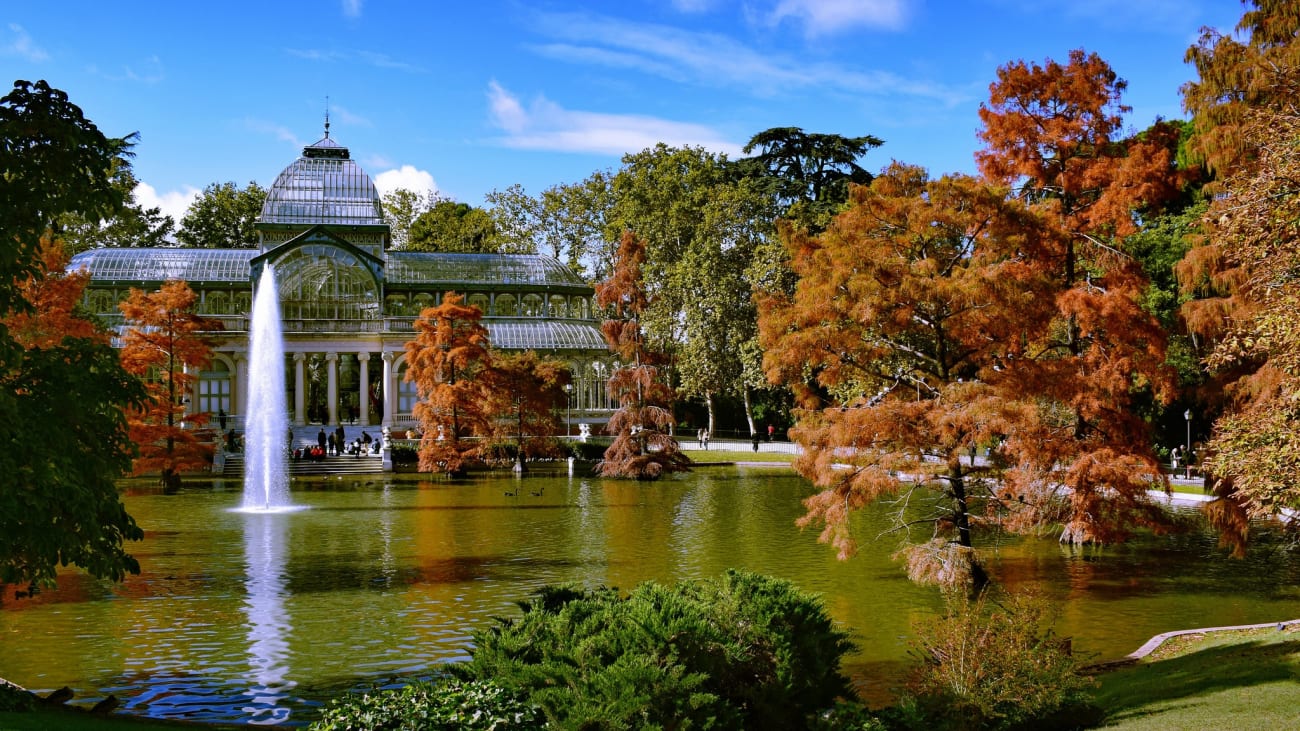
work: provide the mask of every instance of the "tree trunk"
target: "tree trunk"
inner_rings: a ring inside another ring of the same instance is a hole
[[[714,394],[711,392],[707,392],[704,397],[707,408],[708,418],[708,432],[711,436],[715,433],[716,419],[714,399]]]
[[[751,391],[750,386],[746,385],[742,387],[743,406],[746,420],[751,436],[757,433],[757,428],[753,417]]]

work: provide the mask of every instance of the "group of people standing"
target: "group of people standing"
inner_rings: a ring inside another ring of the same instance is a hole
[[[294,449],[294,458],[321,459],[330,455],[341,456],[347,454],[357,457],[372,453],[380,453],[381,441],[372,438],[368,432],[363,430],[360,435],[349,444],[344,428],[340,425],[333,430],[328,432],[322,427],[317,436],[317,445],[304,450]]]

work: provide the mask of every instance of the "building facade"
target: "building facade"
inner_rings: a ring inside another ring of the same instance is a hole
[[[257,225],[257,245],[230,249],[110,248],[85,251],[73,257],[69,269],[88,269],[91,278],[85,297],[86,306],[116,327],[124,324],[117,306],[133,288],[154,291],[171,278],[185,280],[198,296],[198,313],[222,323],[223,329],[205,334],[213,348],[213,360],[199,375],[191,397],[194,412],[223,413],[239,429],[249,393],[248,334],[254,284],[266,266],[272,267],[277,283],[286,358],[285,403],[292,425],[352,423],[400,428],[413,424],[414,386],[405,381],[405,344],[414,338],[414,322],[422,308],[439,304],[446,292],[457,292],[482,310],[493,348],[501,350],[529,350],[570,363],[574,378],[567,411],[575,424],[607,421],[610,407],[605,387],[610,356],[595,316],[592,288],[559,261],[549,256],[412,252],[393,249],[378,190],[347,150],[328,136],[304,148],[302,157],[284,169],[270,188]]]

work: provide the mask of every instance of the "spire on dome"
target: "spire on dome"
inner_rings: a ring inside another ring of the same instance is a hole
[[[327,94],[325,98],[325,112],[324,135],[325,140],[330,138],[329,130],[330,128],[329,113],[329,98]]]

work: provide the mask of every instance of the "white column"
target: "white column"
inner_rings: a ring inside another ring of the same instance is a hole
[[[359,420],[361,425],[369,425],[369,413],[370,407],[368,383],[369,379],[368,365],[370,357],[370,352],[358,352],[356,356],[359,363]]]
[[[338,405],[338,354],[334,352],[327,352],[325,356],[327,364],[327,414],[328,424],[339,424]]]
[[[246,414],[248,406],[247,399],[250,384],[249,382],[248,365],[246,353],[234,353],[236,371],[235,374],[234,393],[232,393],[232,407],[241,418]]]
[[[391,427],[394,423],[394,397],[396,392],[393,367],[394,353],[385,351],[380,354],[383,362],[382,376],[383,382],[383,412],[382,425]]]
[[[292,354],[295,368],[294,379],[294,420],[296,425],[301,426],[306,425],[305,410],[305,366],[306,354],[300,352]]]

